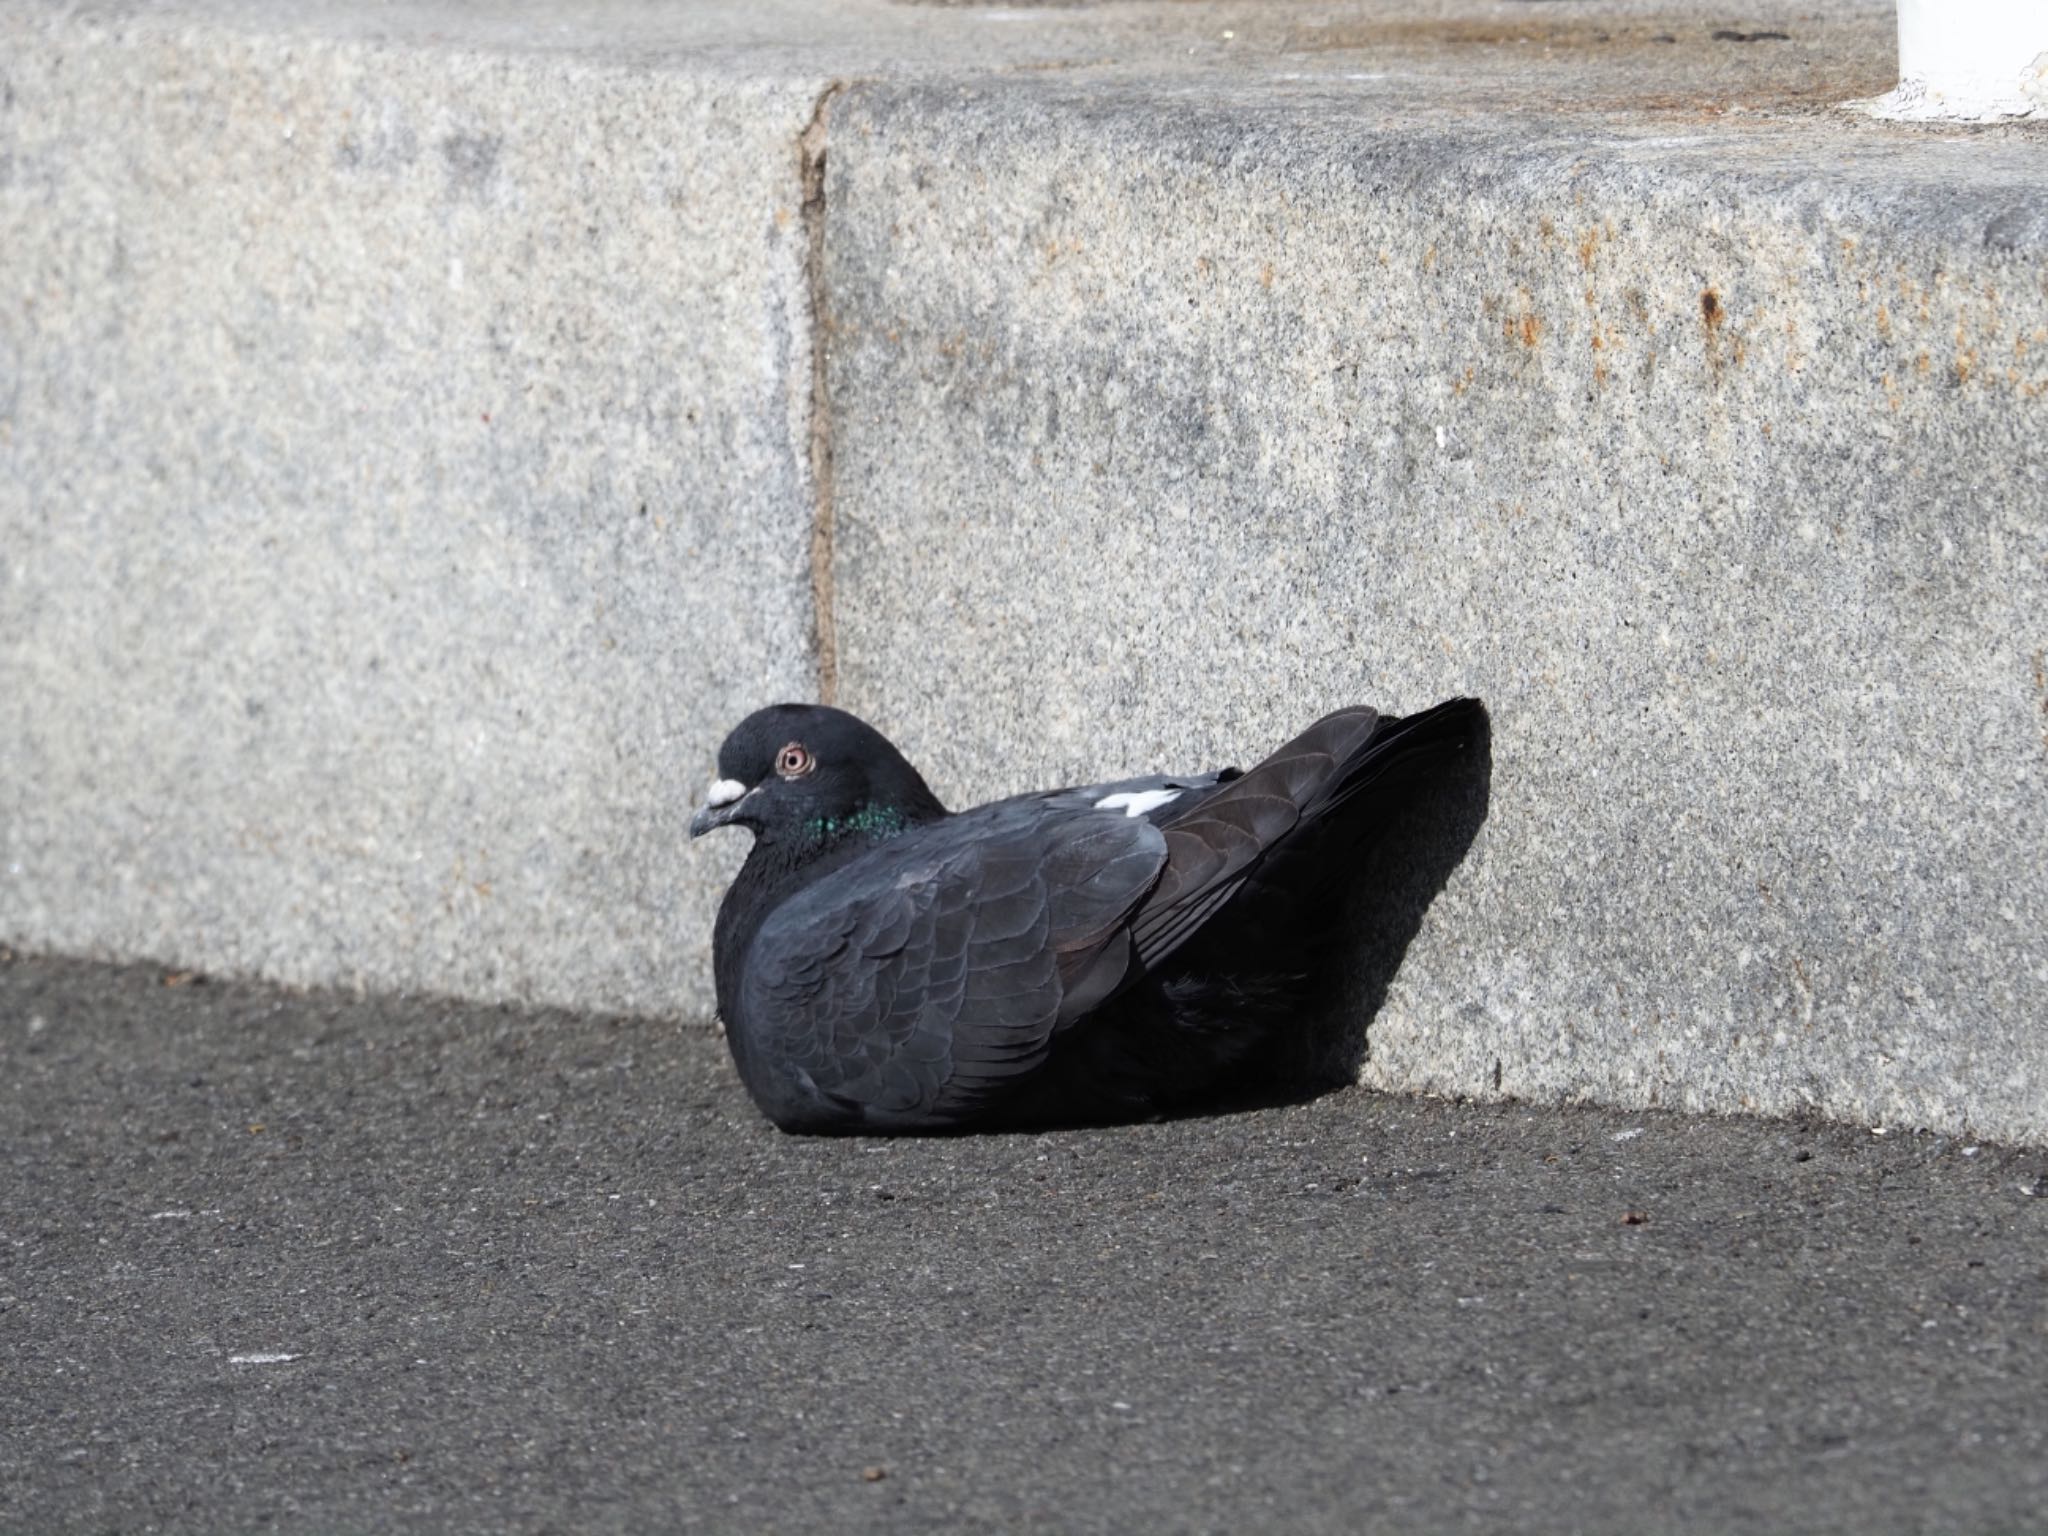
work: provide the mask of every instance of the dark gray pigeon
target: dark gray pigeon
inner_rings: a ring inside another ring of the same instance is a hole
[[[727,824],[751,829],[755,844],[718,911],[714,942],[717,1001],[740,1076],[765,1115],[788,1132],[910,1132],[1125,1118],[1180,1108],[1214,1093],[1298,1007],[1341,880],[1419,779],[1443,769],[1478,737],[1485,715],[1477,700],[1455,699],[1402,719],[1357,706],[1326,716],[1249,771],[1151,777],[1021,796],[950,814],[896,748],[858,718],[829,706],[777,705],[749,715],[724,742],[707,802],[690,823],[692,837]]]

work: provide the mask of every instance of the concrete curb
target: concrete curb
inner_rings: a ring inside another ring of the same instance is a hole
[[[52,20],[6,6],[0,236],[13,289],[0,316],[0,659],[0,939],[272,976],[670,1014],[708,1007],[708,914],[738,849],[687,849],[681,827],[722,729],[756,702],[823,691],[878,720],[960,802],[1067,776],[1251,757],[1329,704],[1483,694],[1497,717],[1489,811],[1386,992],[1364,1074],[1383,1087],[1787,1112],[2048,1139],[2048,682],[2048,409],[2047,138],[1878,126],[1825,110],[1884,77],[1875,10],[1829,6],[1784,54],[1659,30],[1701,26],[1637,4],[1551,21],[1475,4],[1490,40],[1404,33],[1377,7],[1275,13],[1230,5],[1019,18],[991,61],[997,19],[855,3],[739,24],[707,9],[685,39],[600,40],[615,7],[566,12],[570,41],[445,40],[415,6],[372,39],[319,9],[274,27],[264,6]],[[1595,63],[1533,74],[1518,31],[1549,26]]]
[[[702,1007],[710,988],[702,936],[735,850],[686,851],[685,823],[709,744],[745,704],[811,689],[811,341],[795,150],[824,82],[655,73],[547,56],[475,55],[155,29],[17,28],[7,68],[8,421],[0,515],[12,562],[0,635],[11,685],[0,698],[1,928],[12,941],[96,954],[152,954],[225,971],[641,1010]]]
[[[892,724],[945,786],[993,790],[1147,763],[1252,755],[1325,707],[1360,697],[1409,708],[1455,692],[1485,696],[1496,714],[1492,815],[1419,936],[1373,1030],[1367,1080],[1393,1088],[1838,1115],[2034,1137],[2047,1134],[2048,700],[2041,674],[2048,596],[2048,301],[2037,173],[2048,141],[1916,142],[1805,121],[1672,143],[1668,134],[1506,135],[1323,119],[1306,128],[1137,90],[1107,101],[1003,84],[966,98],[915,87],[854,93],[836,109],[830,257],[842,675],[850,704]]]

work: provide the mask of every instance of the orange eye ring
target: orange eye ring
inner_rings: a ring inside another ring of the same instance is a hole
[[[815,759],[808,749],[799,742],[793,741],[784,746],[778,753],[776,759],[776,772],[785,779],[799,777],[811,772],[816,766]]]

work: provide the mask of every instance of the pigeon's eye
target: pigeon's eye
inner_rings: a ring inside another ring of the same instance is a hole
[[[777,755],[776,772],[784,778],[793,778],[809,773],[815,766],[815,759],[808,749],[798,742],[790,742]]]

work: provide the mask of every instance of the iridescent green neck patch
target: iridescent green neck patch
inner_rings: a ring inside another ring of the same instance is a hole
[[[907,823],[906,814],[898,808],[872,805],[865,805],[849,815],[837,817],[814,817],[803,823],[804,834],[819,843],[833,842],[848,836],[861,836],[876,840],[893,836],[903,831]]]

